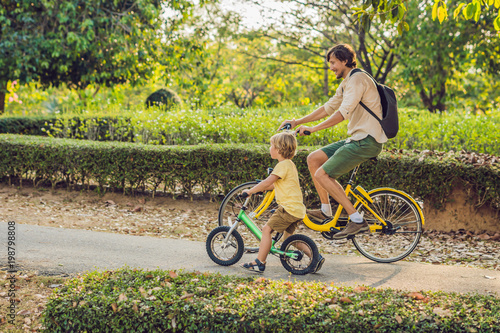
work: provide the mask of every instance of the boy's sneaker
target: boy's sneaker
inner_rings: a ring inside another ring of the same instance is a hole
[[[345,229],[342,231],[333,235],[332,238],[333,240],[345,238],[349,236],[355,235],[359,233],[364,232],[369,230],[369,227],[366,221],[364,221],[361,223],[357,223],[350,221],[347,225]]]
[[[326,220],[329,219],[333,218],[332,217],[325,214],[320,210],[322,209],[319,209],[315,210],[307,210],[306,213],[309,218],[312,222],[318,223],[322,223]]]
[[[325,261],[325,259],[320,253],[320,256],[318,262],[318,263],[315,269],[312,273],[317,273],[322,267]]]

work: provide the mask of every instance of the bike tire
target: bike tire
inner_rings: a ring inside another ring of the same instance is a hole
[[[245,201],[246,200],[239,197],[243,190],[249,189],[259,183],[258,181],[252,181],[250,182],[244,183],[232,189],[224,198],[219,208],[218,217],[218,225],[220,226],[229,225],[235,222],[240,211]],[[258,227],[259,227],[260,231],[267,222],[272,214],[278,207],[275,199],[262,215],[257,218],[255,218],[250,215],[262,202],[267,192],[264,193],[256,193],[251,196],[247,206],[247,214]],[[258,250],[260,241],[246,228],[239,231],[248,250]]]
[[[314,272],[318,263],[320,255],[317,247],[314,241],[310,238],[304,235],[299,234],[295,234],[288,237],[283,243],[280,250],[285,252],[292,251],[300,251],[302,255],[301,256],[301,260],[296,260],[284,255],[281,255],[280,258],[282,264],[285,269],[291,273],[297,275],[303,275]],[[310,250],[312,254],[312,258],[305,255],[303,251],[297,248],[298,243],[304,245]]]
[[[389,224],[393,229],[385,227],[374,232],[367,232],[358,234],[351,239],[357,250],[365,257],[376,262],[385,263],[395,262],[403,259],[412,253],[418,244],[423,231],[423,216],[420,209],[416,205],[414,200],[407,194],[401,191],[386,188],[384,189],[376,189],[369,192],[370,197],[373,199],[373,203],[368,203],[371,209]],[[364,212],[364,218],[369,226],[382,226],[382,223],[375,218],[360,202],[356,202],[355,207],[360,213]]]
[[[216,264],[223,266],[229,266],[235,264],[242,258],[244,250],[244,244],[241,235],[235,230],[233,230],[228,241],[228,247],[224,247],[224,240],[231,227],[227,226],[219,226],[211,231],[207,238],[206,245],[206,249],[209,256]]]

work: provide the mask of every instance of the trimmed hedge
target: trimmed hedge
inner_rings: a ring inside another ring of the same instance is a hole
[[[175,195],[209,194],[214,197],[226,193],[235,186],[246,181],[267,177],[266,168],[277,164],[269,156],[268,145],[218,144],[187,146],[164,146],[111,142],[103,142],[45,138],[32,136],[0,135],[0,177],[11,182],[32,181],[35,186],[48,181],[54,188],[57,184],[72,185],[97,185],[100,191],[111,190],[132,191],[149,189],[154,193],[159,190]],[[368,189],[385,186],[397,188],[438,208],[444,204],[455,186],[462,185],[477,206],[486,204],[500,211],[500,164],[497,158],[493,158],[489,165],[469,164],[459,153],[414,152],[398,150],[382,152],[377,163],[365,162],[357,174],[357,183]],[[307,147],[299,150],[294,160],[301,178],[301,184],[307,198],[317,199],[306,163],[307,155],[316,148]],[[341,183],[348,180],[349,174],[340,178]]]
[[[48,123],[57,123],[57,117],[8,117],[0,118],[0,134],[21,134],[28,135],[47,136],[46,132],[42,128],[46,127]]]
[[[134,142],[134,136],[133,127],[130,126],[130,118],[126,117],[111,117],[107,116],[101,117],[82,117],[76,116],[68,118],[64,118],[52,116],[44,117],[8,117],[0,118],[0,134],[17,134],[82,139],[102,141],[111,141]]]
[[[40,125],[46,135],[54,137],[131,142],[140,142],[146,144],[184,145],[206,143],[247,143],[268,144],[269,138],[276,130],[281,120],[305,115],[311,112],[310,105],[298,108],[254,109],[242,110],[238,108],[200,109],[183,109],[175,108],[166,113],[159,108],[151,108],[146,112],[138,110],[134,111],[120,112],[111,116],[101,117],[95,110],[74,116],[65,114],[57,115],[57,119],[48,120]],[[487,116],[483,116],[460,113],[433,114],[427,111],[403,108],[399,111],[400,130],[397,136],[386,143],[385,147],[389,149],[424,149],[445,151],[454,150],[464,150],[497,155],[500,150],[500,112],[493,112]],[[347,121],[299,140],[304,146],[324,145],[346,138]],[[4,119],[11,119],[0,117],[0,134]],[[8,131],[12,134],[31,134],[24,132]],[[31,122],[31,118],[26,118],[27,123]]]
[[[193,273],[157,270],[149,271],[123,269],[116,271],[94,272],[69,280],[50,297],[43,315],[45,332],[272,332],[403,332],[497,332],[500,322],[500,300],[493,296],[467,295],[439,292],[406,292],[388,289],[376,289],[360,286],[354,288],[316,282],[271,281],[263,278],[253,279],[197,272]]]

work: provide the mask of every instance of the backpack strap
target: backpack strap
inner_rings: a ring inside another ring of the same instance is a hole
[[[355,68],[351,70],[349,77],[356,73],[360,72],[364,73],[369,77],[370,77],[377,87],[378,86],[378,82],[367,72],[363,70],[358,68]],[[380,123],[381,123],[381,119],[373,112],[362,102],[360,100],[359,104],[370,114]]]

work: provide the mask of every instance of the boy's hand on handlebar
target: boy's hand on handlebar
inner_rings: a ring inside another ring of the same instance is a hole
[[[248,194],[249,190],[247,189],[245,190],[243,190],[241,196],[243,198],[245,198],[251,195],[249,192]]]
[[[297,133],[302,136],[307,135],[309,135],[313,132],[312,127],[302,125],[296,130],[296,134]]]
[[[294,119],[290,120],[286,120],[282,122],[278,129],[278,131],[282,130],[285,126],[286,124],[290,124],[291,127],[289,128],[291,129],[295,128],[297,125],[297,121]]]

